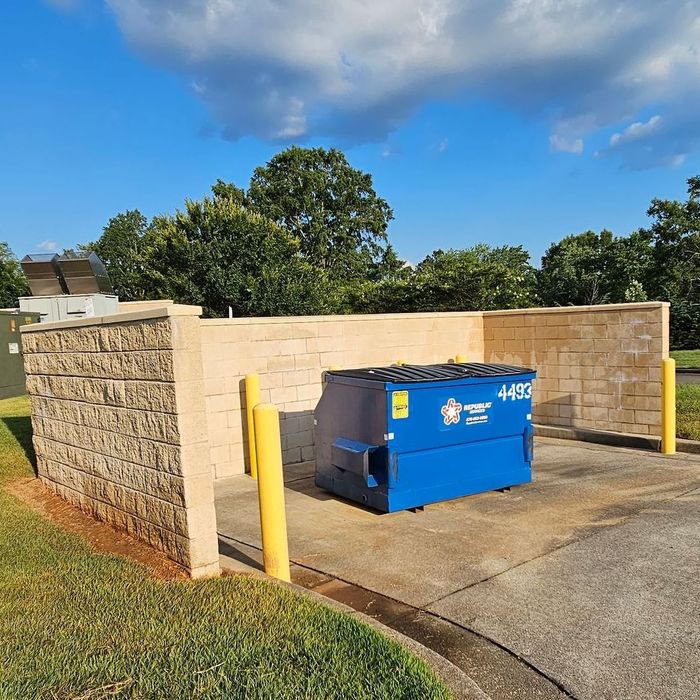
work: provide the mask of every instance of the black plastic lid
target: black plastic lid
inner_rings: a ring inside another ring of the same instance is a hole
[[[329,375],[361,379],[380,382],[401,383],[445,381],[450,379],[504,376],[531,373],[536,370],[526,368],[499,364],[469,363],[456,363],[452,364],[416,365],[391,366],[329,371]]]

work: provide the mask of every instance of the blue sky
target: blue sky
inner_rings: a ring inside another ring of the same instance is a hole
[[[606,227],[621,235],[646,223],[645,211],[652,197],[684,198],[686,178],[700,173],[700,22],[700,2],[670,3],[620,0],[612,13],[608,0],[519,0],[459,3],[448,0],[363,0],[323,3],[295,0],[28,0],[3,5],[0,27],[2,109],[0,113],[0,241],[7,240],[17,255],[94,240],[112,214],[135,207],[148,216],[173,211],[187,197],[201,197],[218,177],[246,187],[252,170],[289,142],[341,146],[354,166],[373,173],[376,189],[395,209],[390,236],[400,255],[415,262],[436,248],[465,247],[477,242],[523,244],[537,261],[548,244],[570,233]]]

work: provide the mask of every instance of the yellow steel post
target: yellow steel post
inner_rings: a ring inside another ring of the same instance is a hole
[[[465,355],[457,354],[454,359],[455,363],[466,363],[468,360],[466,356]]]
[[[662,360],[662,441],[661,450],[663,454],[676,454],[676,367],[674,359],[668,358]]]
[[[258,491],[264,568],[267,575],[290,582],[290,573],[284,493],[280,431],[278,411],[273,404],[258,404],[254,409],[255,437],[258,462]]]
[[[257,458],[256,451],[255,430],[253,414],[253,408],[261,402],[260,385],[260,380],[258,374],[250,374],[245,376],[245,388],[246,412],[248,440],[250,475],[253,478],[257,478]]]

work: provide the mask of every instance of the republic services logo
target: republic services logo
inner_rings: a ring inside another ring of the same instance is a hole
[[[444,425],[457,424],[460,422],[460,415],[463,408],[462,404],[457,402],[453,398],[449,398],[446,404],[441,408],[441,412],[444,418]]]

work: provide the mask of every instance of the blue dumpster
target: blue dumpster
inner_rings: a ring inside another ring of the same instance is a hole
[[[391,512],[486,491],[530,482],[533,449],[531,411],[534,370],[499,364],[462,363],[456,364],[390,366],[328,372],[322,397],[315,411],[316,468],[315,481],[320,488],[384,512]]]

